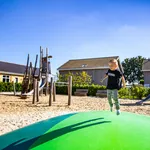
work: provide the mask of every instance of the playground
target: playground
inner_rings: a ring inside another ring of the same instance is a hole
[[[68,99],[67,101],[68,96],[62,95],[56,95],[56,102],[53,102],[53,104],[50,108],[48,104],[49,98],[49,96],[42,95],[40,98],[40,102],[33,104],[32,103],[32,96],[31,96],[27,99],[23,100],[18,96],[17,96],[0,95],[0,131],[1,135],[16,129],[21,128],[30,124],[43,120],[57,116],[70,113],[75,112],[94,111],[93,110],[99,111],[104,110],[109,110],[109,106],[106,98],[90,97],[84,97],[72,96],[72,105],[68,107]],[[137,105],[134,103],[139,101],[137,100],[120,100],[121,106],[122,115],[124,112],[128,112],[145,115],[149,115],[150,117],[150,101],[147,101],[144,105],[144,106],[140,105]],[[114,109],[113,115],[116,115]]]
[[[22,84],[22,91],[18,94],[16,91],[15,83],[13,83],[13,88],[14,92],[10,94],[9,92],[0,96],[0,136],[0,140],[1,142],[0,149],[7,150],[12,150],[43,149],[49,149],[60,150],[67,150],[71,149],[74,150],[78,149],[87,150],[113,149],[115,150],[120,149],[124,150],[135,149],[139,150],[144,149],[148,149],[150,148],[148,135],[149,137],[150,105],[149,96],[142,100],[136,100],[120,99],[121,111],[121,115],[117,117],[115,108],[111,113],[106,96],[106,90],[98,90],[95,96],[87,96],[88,89],[78,89],[73,93],[77,96],[73,96],[72,91],[72,87],[73,83],[72,76],[69,75],[66,82],[61,82],[55,81],[51,73],[50,59],[52,56],[48,54],[48,50],[46,47],[46,56],[44,56],[42,47],[40,47],[40,52],[39,67],[37,66],[38,56],[36,54],[35,66],[32,68],[32,62],[29,63],[29,54],[27,58],[27,63]],[[60,95],[56,92],[57,86],[65,86],[67,91],[67,95]],[[142,140],[140,139],[142,134]],[[103,97],[98,97],[98,95]]]

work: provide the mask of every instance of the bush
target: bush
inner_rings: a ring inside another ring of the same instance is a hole
[[[132,86],[130,90],[131,90],[130,94],[131,92],[130,97],[132,99],[141,99],[146,96],[147,88],[140,86],[133,86],[133,88]]]
[[[72,89],[72,93],[74,96],[74,91],[75,93],[76,89],[88,89],[88,96],[95,96],[98,89],[99,90],[103,90],[107,88],[104,86],[96,85],[92,84],[94,85],[80,85],[76,84],[78,85],[73,85]],[[68,87],[66,86],[56,86],[56,93],[59,94],[63,94],[63,95],[68,93]]]
[[[140,84],[143,85],[144,85],[144,80],[140,80]]]
[[[118,93],[119,93],[119,98],[125,99],[129,99],[130,95],[129,89],[127,88],[121,88]]]
[[[138,86],[140,85],[136,86],[132,86],[131,88],[122,88],[119,92],[119,97],[125,99],[123,98],[132,99],[141,99],[149,95],[150,93],[150,88],[146,88],[142,86]]]
[[[13,83],[8,83],[0,82],[0,92],[12,92],[14,90],[13,87]],[[16,88],[17,93],[18,92],[22,90],[22,85],[19,83],[17,83],[15,84]]]
[[[119,93],[119,98],[126,99],[141,99],[149,95],[150,93],[150,88],[146,88],[142,86],[138,86],[140,85],[136,86],[132,86],[131,88],[124,88],[120,89],[118,93]],[[72,88],[72,93],[74,96],[74,91],[75,93],[76,89],[88,89],[88,96],[96,96],[96,94],[97,90],[104,90],[107,88],[104,86],[96,85],[92,84],[94,85],[74,85]],[[66,95],[68,93],[68,89],[67,86],[56,86],[56,93],[58,94],[62,94]]]

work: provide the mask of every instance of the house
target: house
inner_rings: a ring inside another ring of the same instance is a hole
[[[58,68],[59,74],[62,75],[66,74],[70,72],[74,74],[77,73],[81,73],[79,72],[86,71],[92,78],[92,83],[97,84],[101,84],[100,81],[102,79],[109,68],[108,63],[111,59],[117,59],[118,61],[119,67],[122,72],[123,72],[123,70],[122,66],[120,62],[119,56],[111,56],[113,57],[108,57],[94,58],[82,59],[70,60]],[[102,84],[105,85],[106,85],[106,81]]]
[[[142,69],[144,76],[144,85],[148,87],[150,87],[150,59],[145,59],[147,60],[144,60],[143,64]]]
[[[11,63],[5,62],[0,61],[0,82],[11,82],[15,81],[17,83],[22,83],[23,79],[23,78],[25,71],[26,66],[18,64]],[[37,68],[36,74],[38,74],[38,70]]]

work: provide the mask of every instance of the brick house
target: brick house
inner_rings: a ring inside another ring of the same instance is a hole
[[[145,59],[142,67],[142,69],[144,76],[144,85],[148,87],[150,87],[150,59],[146,59],[146,61]]]
[[[74,73],[79,73],[83,71],[86,71],[92,78],[92,83],[97,84],[101,84],[100,81],[104,76],[108,69],[109,68],[108,63],[111,59],[117,59],[118,61],[119,67],[122,72],[123,72],[123,70],[122,66],[120,62],[119,56],[114,56],[110,57],[106,57],[96,58],[82,59],[70,60],[58,68],[59,74],[61,75],[68,74],[70,72],[76,74]],[[104,85],[106,85],[106,81],[107,82],[106,80],[103,84]]]

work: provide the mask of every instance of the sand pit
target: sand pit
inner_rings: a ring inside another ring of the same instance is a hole
[[[29,98],[25,100],[21,99],[17,96],[14,96],[0,95],[0,135],[11,131],[28,125],[49,118],[60,115],[66,114],[72,112],[84,111],[97,110],[109,110],[109,106],[106,98],[86,97],[77,97],[73,96],[72,99],[72,104],[71,106],[67,106],[67,101],[68,97],[67,96],[59,95],[56,96],[56,102],[53,102],[53,106],[49,107],[48,104],[49,97],[44,96],[40,97],[40,102],[34,105],[32,103],[32,97]],[[150,102],[146,102],[144,106],[139,106],[135,105],[136,100],[122,100],[120,101],[121,105],[121,111],[131,112],[139,114],[150,115]]]

